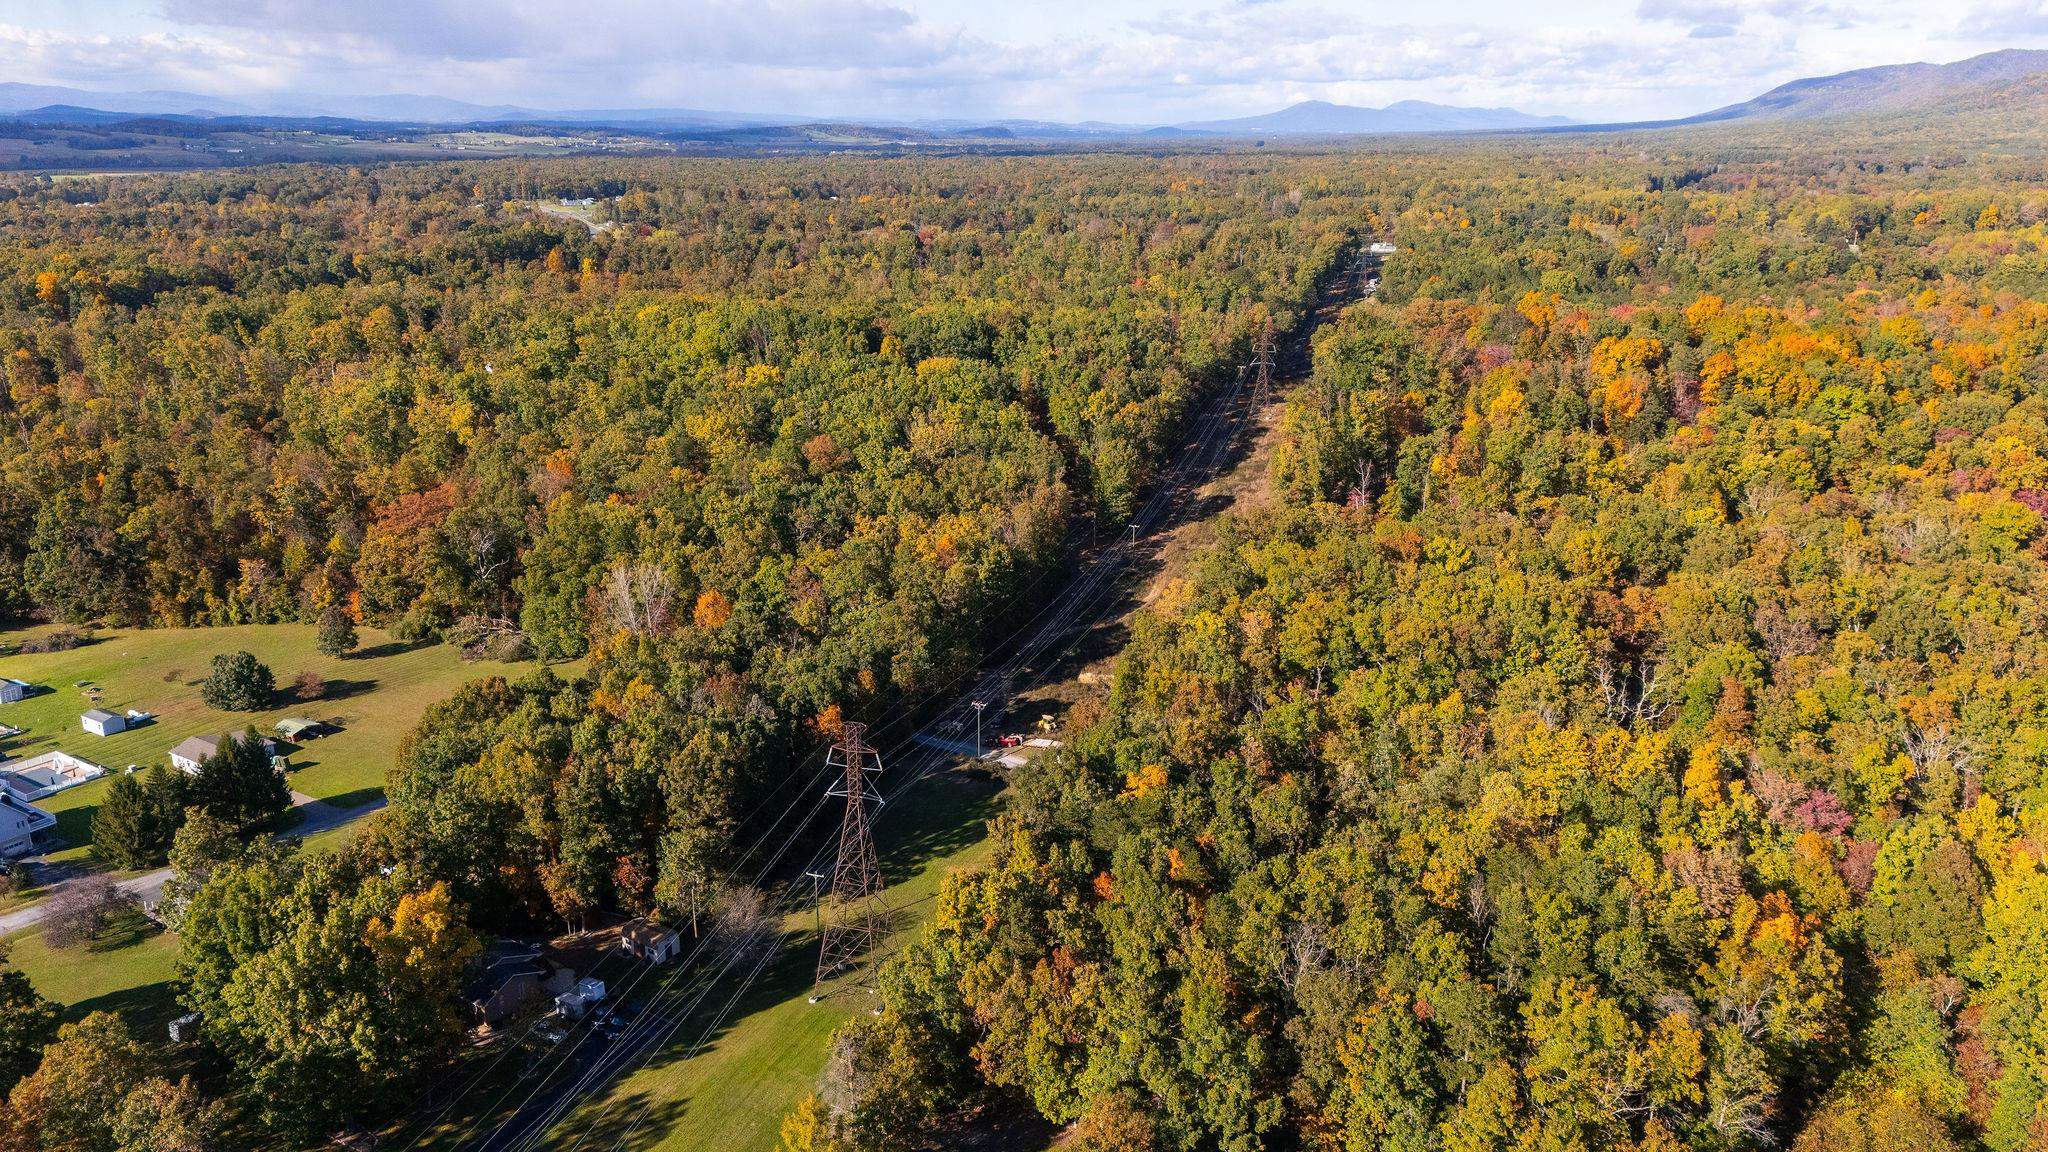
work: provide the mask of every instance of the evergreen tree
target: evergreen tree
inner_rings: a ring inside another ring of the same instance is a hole
[[[133,774],[123,774],[113,778],[92,819],[93,853],[109,866],[120,869],[140,869],[154,863],[157,855],[154,843],[152,814],[148,796]]]
[[[211,707],[226,711],[259,711],[268,707],[275,692],[275,678],[271,670],[248,652],[236,652],[214,656],[211,673],[201,685],[200,694],[203,701]]]
[[[153,859],[160,861],[165,858],[178,831],[183,826],[191,785],[191,778],[181,771],[173,769],[166,765],[158,765],[143,776],[142,789],[146,800]]]
[[[317,645],[322,653],[339,658],[354,650],[358,642],[358,637],[354,622],[340,604],[331,604],[322,613],[318,622]]]
[[[220,820],[244,829],[284,811],[290,804],[289,789],[282,774],[273,765],[260,736],[251,727],[242,734],[224,739],[217,753],[203,761],[191,787],[192,804]]]

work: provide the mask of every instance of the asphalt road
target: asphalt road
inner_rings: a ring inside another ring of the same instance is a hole
[[[279,835],[303,838],[345,826],[384,808],[386,801],[381,796],[370,803],[356,808],[339,808],[295,791],[292,795],[293,808],[303,816],[300,822]],[[117,881],[114,887],[146,904],[155,903],[173,872],[170,868],[162,868]],[[47,898],[0,916],[0,938],[33,927],[47,915],[52,901]],[[85,874],[81,872],[64,883],[75,882]]]

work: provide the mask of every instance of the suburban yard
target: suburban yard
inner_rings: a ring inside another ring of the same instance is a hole
[[[172,985],[178,948],[175,938],[136,915],[100,940],[68,949],[52,949],[38,930],[0,939],[0,951],[5,951],[11,964],[27,975],[38,992],[65,1008],[65,1020],[75,1020],[96,1009],[119,1012],[140,1032],[161,1036],[161,1027],[178,1014]]]
[[[343,659],[318,653],[311,625],[255,625],[219,628],[100,630],[91,642],[66,652],[22,654],[17,648],[42,629],[0,632],[0,676],[21,679],[44,690],[22,701],[0,705],[0,722],[25,731],[0,743],[0,754],[12,759],[56,748],[119,772],[130,764],[149,767],[166,762],[167,751],[185,737],[255,726],[268,736],[279,719],[301,716],[333,724],[339,730],[291,749],[291,788],[341,808],[356,808],[381,798],[385,771],[394,760],[399,743],[430,705],[451,695],[463,682],[490,674],[517,676],[530,666],[464,661],[456,648],[443,644],[403,646],[376,629],[362,628],[360,649]],[[279,684],[278,701],[260,713],[220,713],[200,701],[199,687],[215,654],[247,650],[272,669]],[[110,777],[49,796],[36,803],[59,818],[57,832],[68,844],[53,860],[83,859],[89,842],[91,818]],[[133,708],[155,715],[152,723],[103,738],[81,730],[79,714],[94,706],[119,714]],[[293,700],[292,683],[301,672],[313,672],[326,683],[324,694],[312,701]]]

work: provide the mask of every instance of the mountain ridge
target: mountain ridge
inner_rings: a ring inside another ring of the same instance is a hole
[[[1478,131],[1541,127],[1561,127],[1573,123],[1568,117],[1535,115],[1510,108],[1485,108],[1448,105],[1420,100],[1401,100],[1379,108],[1345,105],[1319,100],[1304,100],[1272,113],[1236,118],[1182,123],[1172,126],[1193,133],[1231,135],[1267,134],[1276,135],[1340,135],[1450,131]]]

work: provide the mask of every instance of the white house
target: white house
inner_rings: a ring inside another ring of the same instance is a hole
[[[95,708],[87,711],[81,715],[81,724],[86,732],[99,736],[108,736],[124,731],[127,725],[124,717],[102,709]]]
[[[34,836],[56,825],[56,817],[17,798],[10,792],[0,788],[0,859],[9,859],[32,851]]]
[[[1370,255],[1383,256],[1394,254],[1398,250],[1396,245],[1390,242],[1382,241],[1372,242],[1368,249]]]
[[[218,754],[224,744],[230,740],[241,741],[247,738],[247,733],[231,733],[188,737],[170,750],[169,757],[172,765],[189,775],[197,775],[203,762]],[[265,737],[262,741],[266,754],[275,748],[274,742]]]

